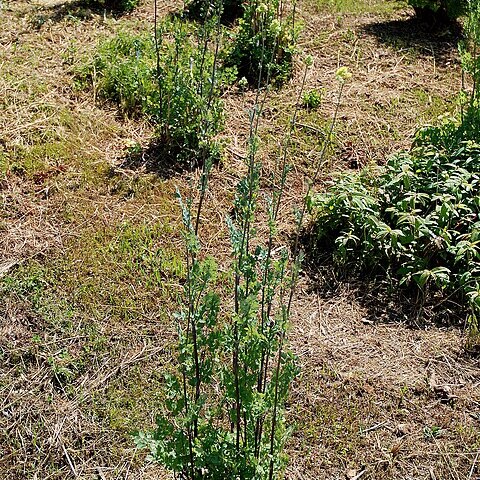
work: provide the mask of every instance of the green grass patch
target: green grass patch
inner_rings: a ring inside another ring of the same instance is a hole
[[[32,381],[28,390],[38,397],[30,414],[48,417],[61,402],[75,399],[79,409],[106,429],[117,439],[111,446],[110,454],[119,461],[124,457],[125,444],[130,444],[129,433],[140,426],[151,427],[153,420],[149,414],[162,401],[159,393],[164,373],[170,369],[171,350],[169,313],[175,309],[176,298],[184,273],[183,262],[171,247],[165,247],[165,240],[170,240],[176,227],[173,221],[169,224],[125,221],[115,226],[84,231],[80,237],[68,243],[62,253],[42,261],[32,260],[16,268],[0,279],[0,308],[8,315],[15,315],[15,327],[18,331],[14,348],[4,350],[3,362],[20,378],[7,377],[15,384],[31,377],[37,368],[42,368],[41,382]],[[37,443],[39,451],[47,448],[44,437],[39,436]],[[5,439],[5,444],[14,449],[17,438]],[[41,429],[31,428],[37,436]]]
[[[172,292],[170,283],[176,281],[184,275],[182,261],[172,249],[163,247],[162,240],[171,237],[174,226],[157,223],[149,225],[125,222],[117,226],[99,231],[85,232],[79,240],[71,244],[64,254],[43,264],[35,261],[26,264],[0,280],[0,291],[3,297],[10,296],[27,305],[39,324],[44,324],[55,331],[67,334],[79,328],[89,330],[95,325],[107,326],[103,322],[107,319],[112,329],[117,322],[130,323],[154,310],[160,313],[164,311],[159,301],[167,302]]]

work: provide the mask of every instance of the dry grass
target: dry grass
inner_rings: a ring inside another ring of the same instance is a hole
[[[301,299],[301,318],[296,318],[293,336],[293,344],[301,359],[302,371],[292,402],[292,414],[302,426],[292,442],[295,453],[290,469],[293,478],[313,478],[321,471],[322,478],[343,478],[348,470],[365,471],[366,478],[467,478],[479,447],[478,420],[475,413],[479,406],[478,365],[463,355],[462,341],[456,331],[432,328],[427,330],[413,329],[408,326],[377,323],[368,320],[368,312],[360,305],[354,292],[343,289],[329,300],[308,296]],[[439,438],[429,437],[429,429],[440,427]]]
[[[167,479],[165,472],[144,463],[143,454],[134,451],[129,431],[151,426],[162,399],[162,374],[173,362],[174,329],[171,321],[183,275],[179,214],[173,195],[176,185],[185,193],[197,179],[198,171],[163,179],[141,168],[121,167],[129,138],[148,146],[153,131],[148,124],[121,118],[112,106],[95,103],[91,93],[75,90],[71,72],[98,39],[124,29],[149,28],[152,19],[150,2],[118,20],[63,2],[3,2],[0,32],[0,231],[0,359],[0,478],[7,480],[76,478],[87,479]],[[313,279],[303,278],[290,335],[303,370],[293,389],[289,411],[298,428],[289,445],[288,479],[474,479],[477,473],[480,392],[478,360],[464,355],[461,330],[434,327],[417,328],[376,318],[352,287],[339,287],[329,299],[318,296]],[[414,129],[450,108],[460,80],[454,38],[447,31],[437,37],[425,36],[400,5],[374,1],[362,2],[368,13],[363,15],[355,2],[322,2],[299,6],[305,25],[300,47],[314,57],[314,68],[308,73],[306,89],[322,89],[323,103],[317,111],[302,110],[290,153],[294,168],[285,196],[281,228],[286,237],[291,229],[292,210],[305,191],[304,175],[311,173],[318,158],[319,139],[335,108],[337,87],[333,75],[339,65],[348,65],[354,75],[342,98],[336,142],[323,171],[318,189],[335,168],[356,168],[370,161],[382,162],[389,153],[408,146]],[[247,125],[246,106],[253,102],[253,93],[229,92],[224,97],[228,117],[224,136],[229,142],[223,162],[214,169],[203,220],[204,251],[217,257],[223,271],[229,268],[228,236],[224,223],[242,167]],[[272,95],[263,114],[262,153],[265,174],[272,172],[298,92],[303,67],[299,62],[292,82]],[[175,5],[163,4],[162,11],[169,12]]]

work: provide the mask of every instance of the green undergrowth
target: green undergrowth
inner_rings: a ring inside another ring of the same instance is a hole
[[[119,125],[101,113],[97,118],[92,118],[90,114],[84,113],[72,112],[65,108],[45,105],[43,110],[41,105],[36,107],[39,111],[32,111],[31,116],[34,126],[27,130],[22,129],[15,141],[6,141],[0,148],[0,173],[11,173],[28,178],[33,178],[40,181],[70,169],[78,171],[87,171],[102,162],[103,156],[100,150],[92,147],[93,143],[99,140],[103,140],[119,133]]]
[[[354,268],[382,271],[386,275],[397,278],[401,284],[415,284],[424,296],[433,290],[455,295],[463,299],[475,317],[480,309],[480,224],[478,217],[480,210],[480,176],[480,146],[471,142],[460,143],[455,151],[449,151],[421,141],[422,132],[417,138],[417,146],[410,151],[394,155],[384,167],[371,167],[358,172],[347,172],[336,179],[327,192],[313,197],[311,206],[315,216],[316,234],[319,242],[334,248],[337,261],[350,264]]]
[[[91,232],[85,232],[78,241],[72,243],[63,255],[50,259],[46,262],[32,261],[19,267],[11,273],[0,279],[2,297],[23,303],[35,318],[38,325],[48,325],[47,330],[68,334],[80,329],[89,329],[99,327],[103,330],[113,332],[118,321],[124,326],[133,325],[137,319],[151,316],[152,312],[164,312],[159,303],[161,298],[163,306],[167,305],[176,289],[170,285],[184,275],[182,262],[171,248],[165,248],[159,241],[166,236],[171,236],[173,227],[163,224],[139,225],[126,222],[117,226]]]
[[[219,69],[215,49],[222,36],[209,38],[213,26],[198,27],[193,24],[175,19],[166,19],[159,25],[156,39],[150,33],[136,34],[120,32],[114,37],[100,43],[92,59],[80,69],[78,77],[80,82],[90,82],[97,95],[117,103],[125,114],[134,117],[144,114],[155,126],[159,143],[165,146],[165,154],[185,159],[206,155],[215,155],[218,148],[214,138],[221,130],[223,123],[223,107],[220,98],[220,88],[232,80],[231,71]],[[158,47],[158,64],[156,43]]]
[[[130,441],[128,436],[135,426],[150,427],[148,414],[160,400],[161,372],[168,371],[171,354],[171,332],[169,314],[185,273],[183,262],[172,246],[165,246],[163,239],[173,237],[175,223],[126,221],[114,226],[86,230],[77,238],[65,245],[63,252],[40,260],[31,260],[18,266],[0,278],[0,305],[2,310],[18,317],[17,328],[22,332],[14,347],[4,352],[3,362],[28,378],[39,366],[43,368],[42,383],[33,382],[28,389],[38,397],[30,414],[48,416],[61,400],[76,400],[80,408],[101,427],[108,429],[111,438],[109,455],[120,462]],[[40,435],[37,443],[39,452],[48,447]],[[3,440],[14,448],[17,437]],[[38,388],[51,392],[44,395]],[[83,448],[88,448],[89,436]]]
[[[133,366],[126,374],[114,379],[101,391],[93,393],[91,403],[92,414],[100,419],[104,425],[122,435],[127,441],[131,441],[130,436],[141,424],[150,427],[149,420],[149,413],[165,400],[163,389],[165,372],[171,369],[167,361],[172,353],[168,350],[157,355],[155,361],[150,359]]]

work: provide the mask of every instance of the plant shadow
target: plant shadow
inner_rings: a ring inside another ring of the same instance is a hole
[[[420,291],[415,285],[405,286],[400,286],[396,280],[383,271],[380,264],[377,269],[363,270],[356,269],[351,265],[340,266],[332,259],[332,250],[327,247],[315,245],[313,237],[310,233],[305,233],[302,239],[302,245],[306,254],[302,270],[307,278],[310,292],[315,293],[324,299],[330,299],[342,294],[347,290],[366,311],[365,322],[375,324],[400,323],[416,329],[422,329],[434,326],[441,328],[464,325],[468,314],[467,310],[455,295],[446,295],[439,291],[432,291],[427,295],[422,295]]]
[[[160,178],[166,180],[185,173],[190,172],[203,166],[206,156],[201,153],[196,154],[186,155],[184,151],[179,147],[170,147],[158,140],[154,140],[150,144],[143,148],[136,148],[126,154],[121,160],[117,168],[124,170],[141,171],[157,175]]]
[[[193,0],[186,4],[185,9],[177,13],[176,16],[181,18],[185,18],[191,21],[197,21],[203,23],[212,18],[215,12],[214,10],[209,13],[204,10],[209,7],[210,3],[203,0]],[[221,23],[225,26],[233,26],[241,16],[243,12],[243,8],[241,2],[235,1],[225,1],[220,17]]]
[[[30,22],[34,28],[39,29],[45,24],[52,24],[58,23],[66,19],[85,21],[91,20],[96,16],[101,16],[110,15],[117,18],[129,13],[128,11],[123,11],[118,7],[108,5],[104,6],[95,3],[88,0],[67,0],[56,4],[39,6],[36,14],[31,17]]]
[[[380,42],[398,50],[405,50],[412,51],[419,55],[426,56],[434,56],[438,64],[444,64],[452,60],[457,50],[457,45],[462,36],[461,26],[457,23],[452,23],[448,24],[442,23],[427,23],[415,17],[410,17],[406,19],[371,23],[362,27],[362,30],[367,34],[376,37]]]

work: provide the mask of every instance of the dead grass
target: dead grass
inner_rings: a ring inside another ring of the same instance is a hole
[[[148,124],[121,118],[113,107],[94,102],[91,92],[76,91],[71,72],[99,39],[122,29],[150,28],[151,4],[145,1],[134,13],[114,20],[70,2],[3,2],[0,32],[0,231],[0,359],[0,477],[5,480],[78,478],[85,479],[167,479],[167,473],[144,463],[144,454],[135,452],[129,432],[151,426],[162,401],[163,372],[171,367],[175,341],[172,320],[183,275],[179,212],[173,196],[176,185],[185,193],[198,179],[198,171],[160,177],[139,165],[124,166],[127,139],[148,147],[153,131]],[[477,474],[480,391],[478,359],[465,356],[460,330],[381,323],[350,287],[342,287],[329,299],[318,296],[313,279],[304,278],[292,321],[291,342],[303,370],[293,390],[288,412],[298,427],[289,445],[288,479],[473,479]],[[299,6],[305,24],[300,47],[314,57],[314,68],[308,73],[306,89],[320,89],[324,96],[318,111],[302,110],[292,143],[291,156],[294,167],[282,211],[282,229],[286,239],[291,228],[292,210],[305,192],[304,176],[312,173],[320,141],[336,105],[335,70],[346,64],[354,74],[342,98],[335,145],[326,162],[318,187],[338,168],[357,168],[371,161],[382,162],[388,154],[408,146],[414,129],[454,106],[452,100],[460,80],[454,38],[448,32],[436,37],[427,36],[408,20],[408,12],[398,3],[374,2],[323,2]],[[214,170],[204,212],[204,251],[217,257],[222,273],[229,268],[229,244],[224,219],[230,209],[245,150],[247,107],[253,100],[253,93],[227,92],[226,158]],[[272,94],[264,112],[261,150],[266,176],[273,170],[297,95],[303,66],[299,63],[291,83]],[[164,3],[164,13],[175,6]]]
[[[423,330],[400,325],[386,325],[368,320],[368,312],[358,302],[355,293],[344,289],[328,301],[309,296],[303,298],[301,317],[294,322],[293,342],[301,360],[302,372],[292,400],[292,413],[302,425],[294,440],[296,454],[290,468],[293,478],[316,478],[311,472],[323,471],[322,478],[343,478],[348,470],[365,471],[366,478],[467,478],[479,445],[478,420],[475,413],[480,399],[477,380],[478,364],[465,357],[461,338],[456,331],[434,328]],[[434,426],[440,429],[438,437],[430,437],[429,433]]]

